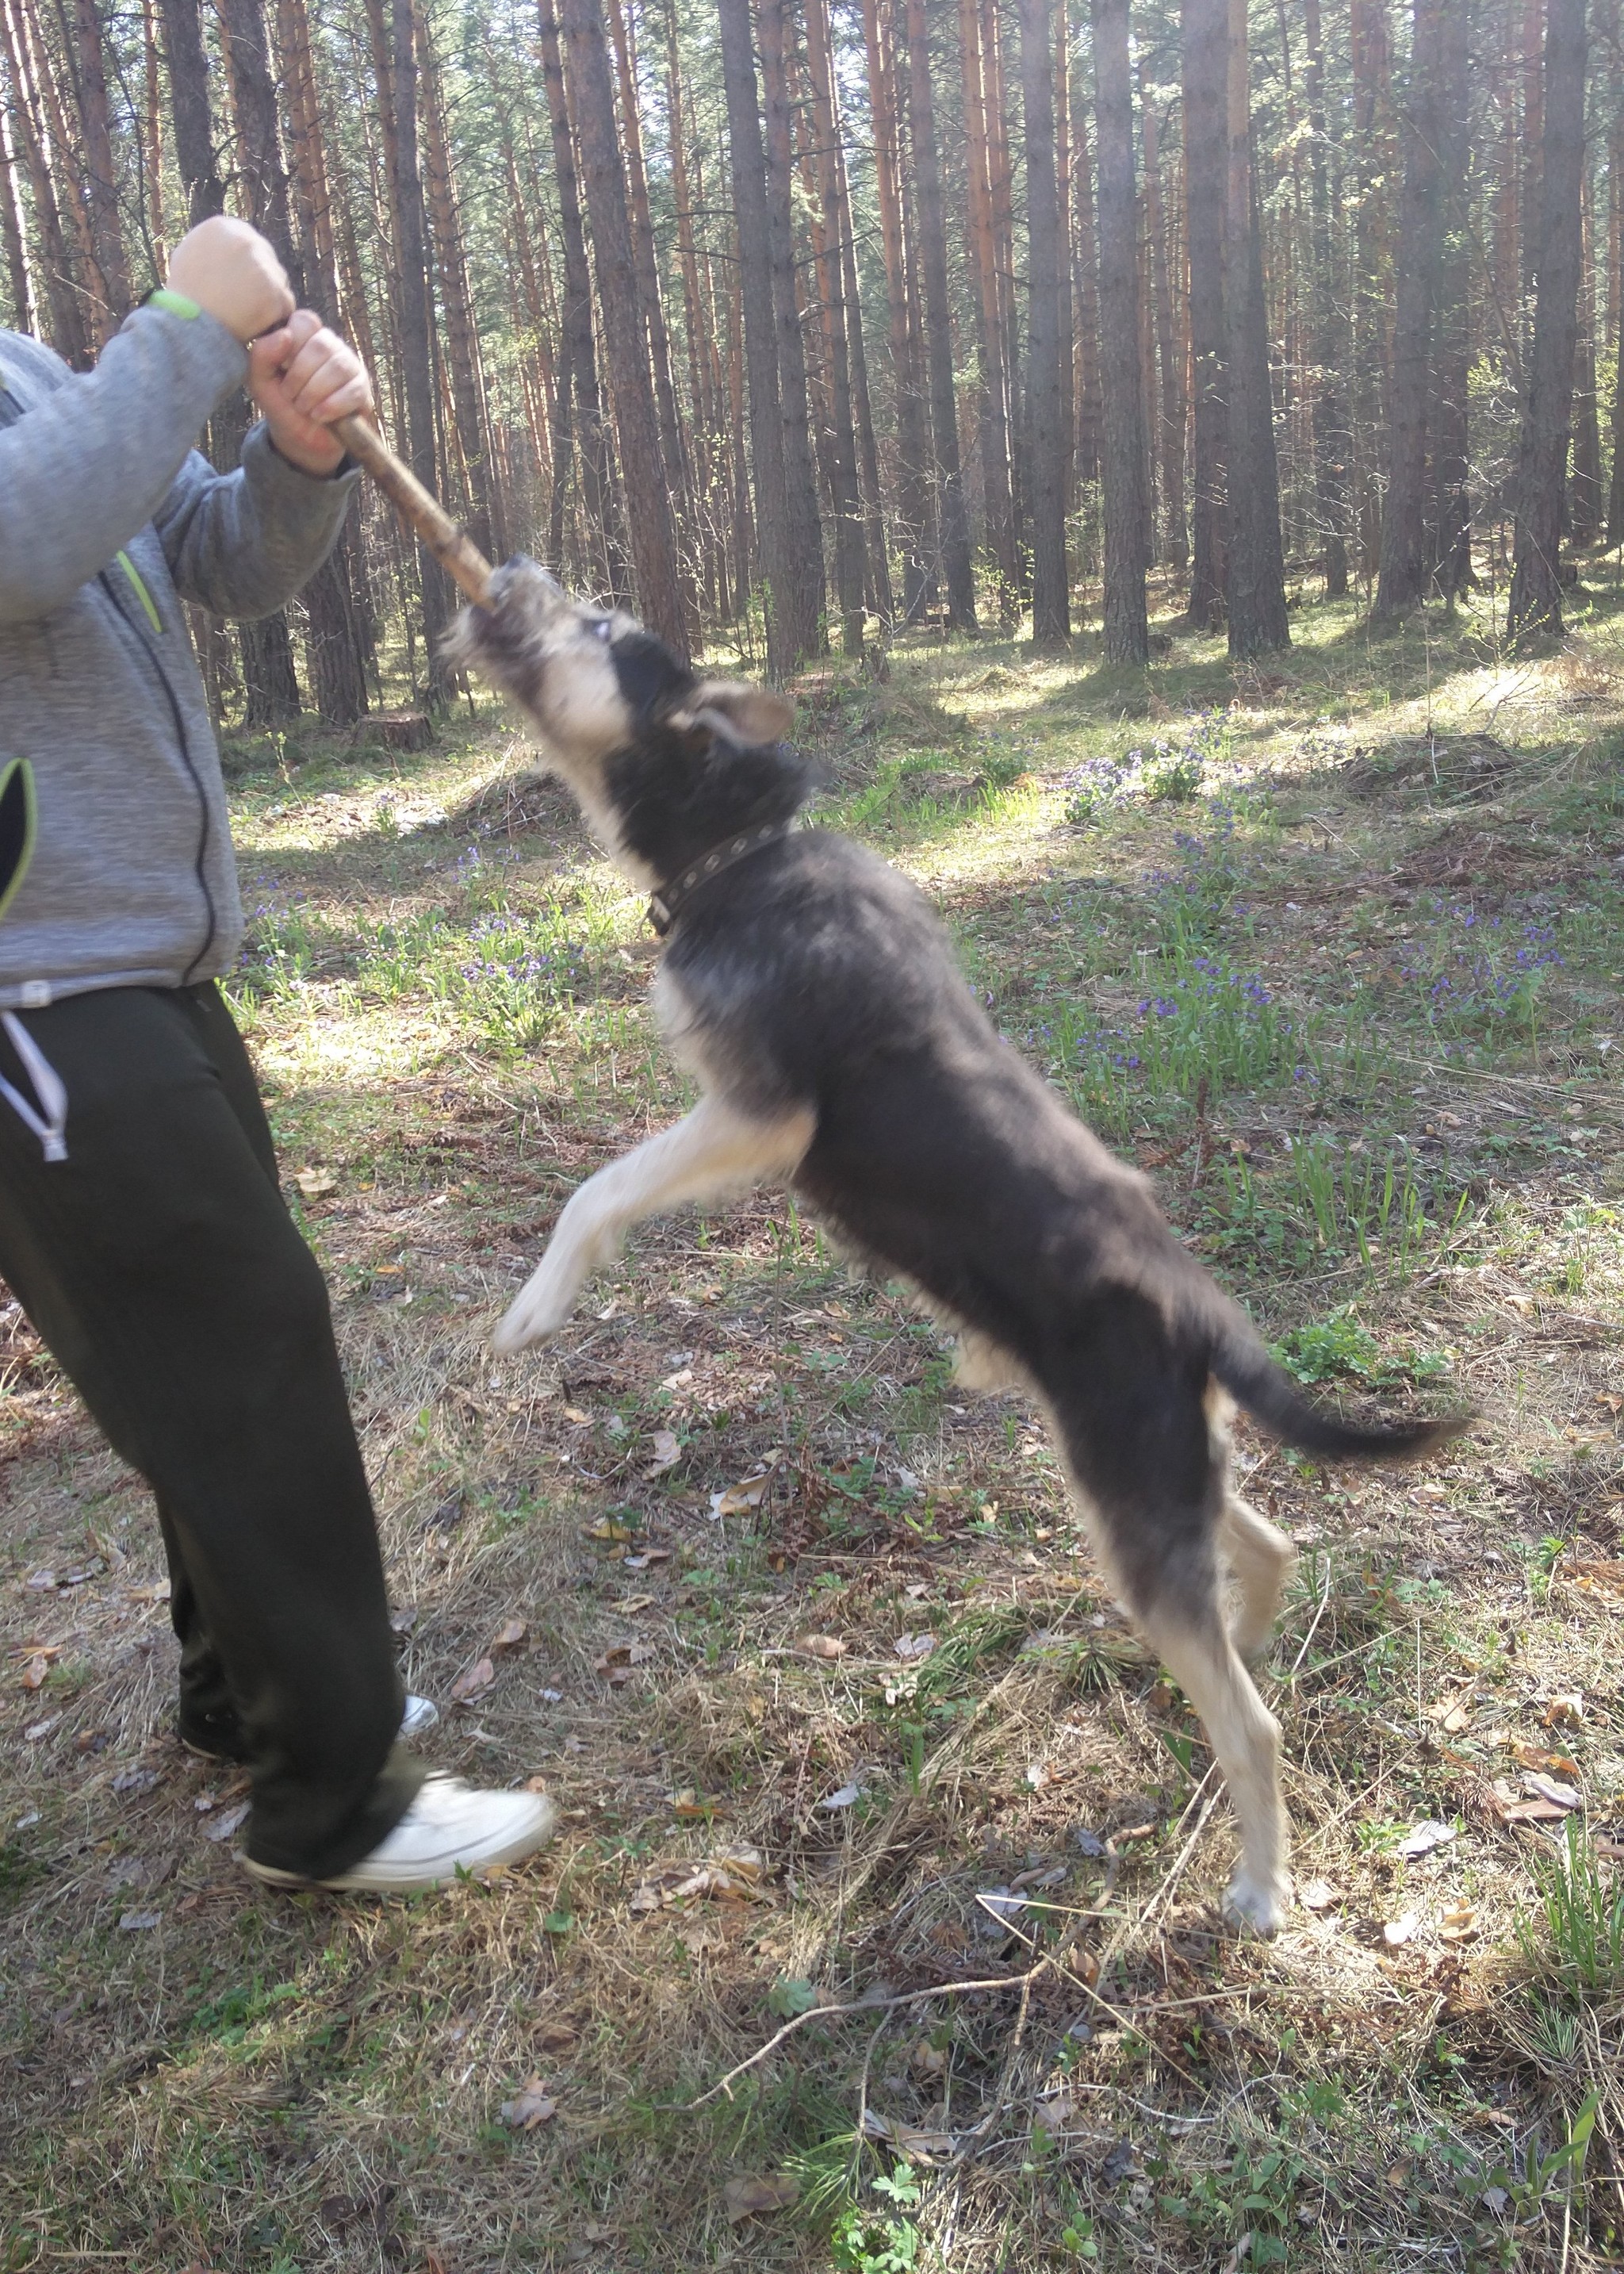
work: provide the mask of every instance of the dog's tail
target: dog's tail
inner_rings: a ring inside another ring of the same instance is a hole
[[[1351,1424],[1306,1398],[1283,1368],[1273,1358],[1247,1319],[1225,1306],[1226,1314],[1216,1322],[1210,1356],[1211,1373],[1243,1409],[1267,1430],[1294,1448],[1326,1460],[1417,1458],[1467,1428],[1471,1417],[1464,1413],[1440,1419],[1417,1419],[1372,1425]]]

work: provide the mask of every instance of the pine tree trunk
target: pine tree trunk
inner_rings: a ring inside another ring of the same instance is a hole
[[[824,561],[811,436],[804,339],[801,328],[793,218],[793,160],[787,56],[789,28],[786,0],[756,0],[756,26],[761,61],[763,100],[767,237],[771,276],[788,535],[787,568],[795,650],[803,658],[824,651]]]
[[[1149,660],[1146,593],[1146,429],[1142,388],[1132,89],[1129,54],[1129,0],[1092,0],[1095,82],[1103,410],[1102,484],[1105,528],[1104,645],[1109,662],[1142,666]]]
[[[426,10],[416,0],[416,34],[420,71],[425,185],[444,334],[438,346],[449,384],[458,456],[467,485],[464,519],[476,546],[487,556],[502,557],[506,552],[501,501],[497,493],[477,333],[452,169],[439,64]]]
[[[1562,628],[1558,558],[1571,425],[1582,243],[1581,180],[1584,150],[1585,0],[1549,0],[1542,90],[1539,227],[1535,259],[1537,286],[1533,336],[1522,418],[1515,491],[1517,508],[1507,629],[1519,641],[1560,634]]]
[[[71,264],[49,157],[48,139],[28,47],[27,25],[19,0],[0,0],[0,38],[16,102],[15,117],[32,197],[50,343],[60,356],[74,369],[86,368],[93,358],[93,350]]]
[[[750,457],[754,480],[754,537],[765,584],[768,674],[779,682],[793,673],[807,654],[793,576],[771,260],[769,244],[765,154],[748,0],[718,0],[738,241],[744,358],[748,379]]]
[[[1604,507],[1598,395],[1591,175],[1587,164],[1583,174],[1582,256],[1575,398],[1570,515],[1572,540],[1575,549],[1590,546],[1601,530]]]
[[[1430,568],[1425,524],[1429,376],[1442,242],[1441,82],[1444,12],[1460,0],[1414,0],[1410,79],[1402,133],[1404,165],[1395,282],[1392,369],[1387,404],[1387,481],[1375,617],[1394,620],[1417,606],[1425,597]]]
[[[1227,610],[1229,657],[1237,661],[1290,645],[1286,605],[1261,245],[1252,172],[1248,37],[1246,0],[1229,0],[1228,100],[1228,195],[1226,210],[1224,296],[1227,323],[1229,407],[1228,446],[1229,508]]]
[[[1379,568],[1381,499],[1380,483],[1381,412],[1388,365],[1388,326],[1392,287],[1388,186],[1396,162],[1391,133],[1390,44],[1387,0],[1350,0],[1356,177],[1356,267],[1354,300],[1352,464],[1359,576],[1372,583]]]
[[[1469,488],[1469,400],[1472,352],[1470,291],[1471,217],[1469,210],[1471,49],[1477,13],[1476,0],[1455,0],[1446,7],[1440,69],[1440,145],[1443,244],[1440,274],[1434,376],[1429,422],[1432,455],[1429,544],[1433,586],[1441,598],[1451,601],[1472,588],[1471,509]]]
[[[943,568],[947,589],[949,629],[972,632],[977,629],[968,518],[963,488],[959,441],[951,301],[948,288],[942,182],[923,0],[903,0],[908,62],[908,117],[919,215],[933,447]],[[1049,162],[1052,176],[1052,117]]]
[[[926,457],[924,403],[914,329],[910,320],[908,262],[903,218],[898,112],[889,25],[881,16],[879,0],[862,0],[876,185],[887,290],[888,328],[898,437],[898,519],[903,559],[903,611],[906,622],[919,622],[927,605],[929,584],[925,547],[929,518]]]
[[[1093,168],[1087,133],[1087,108],[1079,102],[1074,109],[1075,157],[1074,298],[1077,313],[1075,343],[1076,473],[1084,482],[1097,482],[1100,473],[1102,419],[1099,294],[1100,286]]]
[[[1187,418],[1184,358],[1176,343],[1171,297],[1168,236],[1161,176],[1159,138],[1154,107],[1147,98],[1141,64],[1140,109],[1145,168],[1147,233],[1150,244],[1157,356],[1161,381],[1158,459],[1161,466],[1165,556],[1177,574],[1183,575],[1188,565],[1189,553],[1184,498],[1184,454]]]
[[[405,411],[405,456],[417,478],[432,492],[438,488],[435,437],[433,351],[424,192],[418,156],[417,115],[417,59],[411,0],[391,0],[391,114],[395,156],[393,202],[400,258],[396,290],[401,339],[402,388]],[[444,708],[452,689],[438,651],[450,613],[450,594],[445,574],[425,546],[417,549],[422,625],[426,651],[425,691],[432,707]]]
[[[18,0],[19,31],[26,49],[32,53],[34,93],[46,165],[64,193],[71,229],[75,282],[84,309],[86,328],[93,351],[97,353],[117,328],[102,288],[88,201],[63,100],[61,65],[46,36],[40,0]]]
[[[1324,552],[1326,599],[1342,599],[1348,591],[1347,512],[1347,469],[1350,444],[1344,364],[1348,330],[1340,308],[1333,267],[1330,176],[1323,41],[1320,0],[1304,0],[1308,118],[1311,150],[1313,378],[1312,425],[1319,541]]]
[[[845,218],[838,165],[838,131],[826,0],[807,0],[805,11],[808,78],[811,97],[809,122],[817,218],[816,247],[831,400],[831,484],[834,505],[836,586],[841,614],[844,652],[853,659],[862,655],[864,639],[864,531],[858,471],[846,302],[840,244]]]
[[[628,598],[624,556],[611,472],[592,322],[592,290],[554,0],[538,0],[539,41],[551,126],[563,257],[563,299],[560,312],[560,378],[556,398],[559,422],[554,437],[554,478],[547,540],[549,559],[563,565],[564,530],[572,440],[581,460],[583,497],[594,558],[595,582],[618,599]]]
[[[1227,0],[1182,0],[1186,236],[1193,401],[1191,583],[1186,622],[1193,631],[1214,631],[1224,622],[1226,457],[1228,425],[1227,332],[1223,298],[1227,183],[1226,102]]]
[[[976,284],[974,335],[981,388],[980,435],[988,546],[992,557],[999,615],[1008,628],[1018,620],[1025,576],[1016,540],[1011,489],[1008,377],[995,251],[988,132],[978,0],[959,0],[966,152],[969,226]]]
[[[11,327],[21,332],[34,332],[36,323],[33,282],[21,196],[19,158],[12,129],[10,101],[0,94],[0,233],[4,237],[11,291]]]
[[[672,501],[678,471],[665,465],[647,341],[648,325],[638,287],[625,180],[618,144],[607,39],[598,0],[563,0],[562,24],[575,96],[585,200],[594,252],[599,309],[607,348],[620,465],[639,609],[643,622],[684,661],[690,648],[678,566]]]
[[[107,336],[122,322],[132,304],[129,274],[120,229],[119,185],[112,149],[102,20],[95,0],[74,0],[76,78],[82,142],[72,156],[84,169],[92,239],[102,304],[106,312]]]
[[[1041,645],[1064,641],[1070,635],[1069,590],[1065,538],[1066,474],[1062,355],[1069,346],[1060,337],[1061,261],[1049,0],[1020,0],[1019,33],[1028,191],[1028,399],[1030,420],[1033,638]]]
[[[856,258],[856,234],[842,138],[837,137],[835,157],[839,202],[841,268],[852,373],[853,417],[857,433],[861,489],[865,514],[868,588],[871,610],[889,627],[896,613],[890,567],[882,480],[872,408],[861,300]]]

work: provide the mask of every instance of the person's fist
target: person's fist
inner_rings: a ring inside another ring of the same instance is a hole
[[[370,412],[373,398],[368,374],[356,352],[308,309],[297,309],[278,328],[254,340],[249,350],[248,390],[265,418],[278,452],[304,471],[320,477],[333,473],[344,456],[343,447],[331,429],[335,422],[351,414]]]
[[[171,254],[167,279],[169,288],[193,301],[244,343],[282,323],[294,309],[295,299],[285,272],[271,244],[248,223],[223,215],[203,220],[183,237]]]

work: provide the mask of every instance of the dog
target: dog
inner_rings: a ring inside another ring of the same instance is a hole
[[[837,833],[791,827],[813,784],[808,764],[783,742],[793,712],[772,690],[695,675],[627,614],[576,603],[536,564],[519,559],[495,574],[488,605],[463,612],[448,635],[448,658],[515,700],[612,860],[643,892],[665,943],[654,996],[664,1034],[703,1093],[693,1112],[591,1177],[565,1205],[540,1265],[500,1322],[495,1347],[509,1354],[558,1333],[584,1284],[640,1219],[768,1182],[788,1185],[862,1256],[907,1279],[959,1338],[959,1378],[974,1388],[1023,1387],[1041,1404],[1105,1575],[1199,1715],[1228,1784],[1243,1843],[1226,1908],[1233,1922],[1274,1935],[1291,1900],[1277,1728],[1246,1668],[1267,1644],[1295,1551],[1230,1486],[1228,1426],[1237,1404],[1284,1442],[1325,1460],[1418,1456],[1462,1424],[1418,1419],[1357,1427],[1311,1405],[1273,1359],[1249,1320],[1176,1240],[1142,1176],[1120,1163],[996,1032],[957,969],[948,940],[921,892],[877,856]],[[1221,1558],[1239,1596],[1232,1621],[1226,1616]]]

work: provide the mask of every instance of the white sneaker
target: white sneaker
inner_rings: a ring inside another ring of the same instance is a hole
[[[477,1789],[440,1773],[428,1776],[407,1812],[380,1846],[341,1874],[317,1881],[243,1857],[247,1869],[264,1882],[284,1886],[318,1886],[336,1890],[402,1892],[430,1888],[454,1879],[460,1870],[471,1871],[525,1858],[550,1840],[557,1826],[557,1810],[552,1800],[542,1795]]]
[[[429,1698],[409,1693],[405,1698],[404,1710],[398,1735],[402,1740],[411,1740],[425,1733],[439,1723],[440,1717],[439,1708]]]

